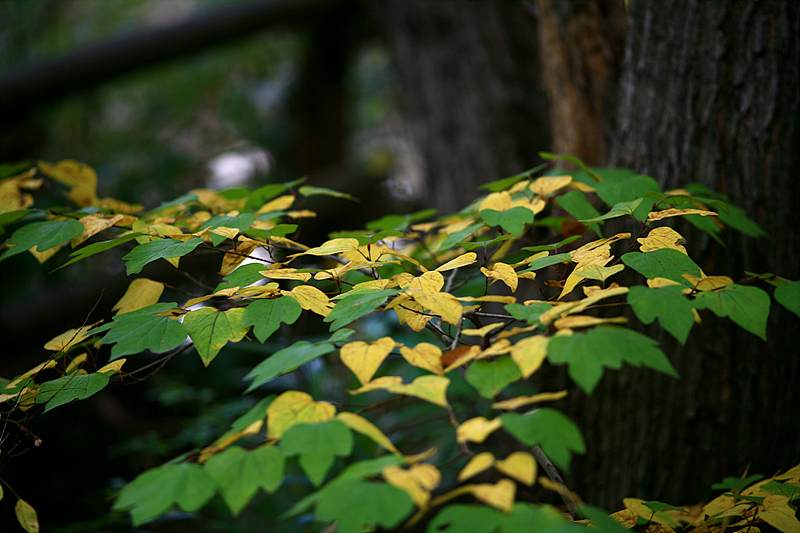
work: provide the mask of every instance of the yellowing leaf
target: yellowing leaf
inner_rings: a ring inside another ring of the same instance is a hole
[[[444,279],[441,273],[434,271],[426,272],[410,281],[409,286],[409,290],[418,290],[425,294],[435,294],[440,291],[444,284]]]
[[[334,417],[336,411],[334,406],[328,403],[315,401],[308,393],[292,390],[280,394],[267,408],[268,438],[279,438],[291,427],[298,424],[324,422]]]
[[[609,244],[604,244],[582,254],[580,260],[573,271],[568,277],[558,298],[559,300],[573,291],[576,286],[585,278],[582,273],[594,267],[603,267],[612,260]]]
[[[789,498],[783,495],[771,494],[764,498],[763,505],[763,509],[757,514],[760,518],[780,531],[784,533],[800,533],[800,522],[796,517],[795,510],[789,506]]]
[[[430,490],[438,486],[441,476],[438,470],[432,465],[425,463],[412,465],[408,470],[396,465],[390,465],[384,468],[381,473],[385,480],[390,484],[408,493],[414,502],[418,507],[422,507],[426,505],[430,499]]]
[[[423,294],[415,293],[412,296],[423,308],[428,309],[433,313],[440,316],[444,322],[453,325],[457,325],[460,319],[463,309],[461,305],[455,297],[448,293]]]
[[[97,183],[97,174],[90,166],[73,160],[62,160],[55,164],[39,160],[37,165],[42,172],[47,176],[66,185],[71,187],[68,197],[83,206],[92,205],[97,201],[96,191]]]
[[[667,210],[649,212],[648,217],[648,221],[651,222],[670,217],[688,215],[713,216],[719,216],[716,212],[706,210],[694,209],[678,209],[672,208]]]
[[[130,283],[124,295],[117,302],[111,310],[118,312],[115,314],[122,314],[144,308],[150,305],[157,303],[164,289],[163,283],[151,280],[147,278],[137,278]]]
[[[366,419],[354,413],[346,412],[340,412],[335,416],[351,429],[363,434],[387,450],[397,455],[401,455],[401,453],[388,438],[382,433],[380,429]]]
[[[447,405],[446,398],[446,389],[450,382],[449,378],[438,376],[427,375],[418,377],[408,384],[402,384],[402,378],[395,376],[385,376],[376,379],[355,390],[347,391],[351,394],[359,394],[371,391],[383,389],[396,394],[403,394],[417,397],[443,407]]]
[[[465,296],[457,297],[457,300],[465,302],[484,302],[507,303],[516,303],[516,298],[512,296],[489,295],[475,297]]]
[[[441,359],[442,355],[442,351],[435,345],[423,342],[418,344],[414,348],[401,347],[401,353],[404,359],[410,364],[416,367],[424,369],[438,375],[443,375],[444,371]]]
[[[88,337],[87,332],[95,327],[100,322],[72,329],[71,329],[53,338],[45,344],[44,349],[59,352],[63,351],[65,352],[81,342]]]
[[[473,252],[468,252],[449,261],[435,269],[436,271],[441,272],[450,270],[458,268],[469,265],[475,263],[477,258],[477,254]]]
[[[623,324],[627,323],[627,317],[616,317],[604,318],[585,315],[572,315],[557,319],[553,324],[557,330],[567,328],[573,329],[591,327],[602,324]]]
[[[374,342],[370,343],[359,341],[348,343],[341,348],[340,355],[342,361],[350,370],[354,372],[362,384],[368,383],[382,362],[395,346],[394,340],[389,337],[384,337]]]
[[[300,304],[303,309],[309,310],[324,317],[330,313],[331,309],[328,297],[320,290],[310,285],[299,285],[290,291],[282,291],[282,294],[294,297]]]
[[[480,352],[474,359],[484,359],[506,354],[511,351],[511,346],[509,340],[503,339],[494,343],[485,349]]]
[[[512,204],[512,199],[510,194],[506,191],[497,192],[489,194],[482,202],[478,211],[482,211],[486,209],[491,209],[497,211],[505,211],[511,208]]]
[[[279,269],[274,269],[259,271],[259,273],[267,278],[276,279],[283,279],[298,280],[306,282],[312,278],[311,274],[307,272],[297,272],[297,269],[291,268],[277,268]]]
[[[648,252],[666,248],[677,250],[687,255],[686,248],[682,245],[686,241],[678,232],[667,226],[653,228],[645,238],[638,238],[637,240],[640,244],[640,252]]]
[[[239,287],[230,287],[232,288],[223,289],[212,294],[199,297],[193,298],[189,300],[183,306],[187,309],[200,303],[208,300],[212,298],[222,296],[227,297],[231,297],[239,291]],[[260,289],[263,287],[259,287]]]
[[[238,235],[240,230],[237,228],[232,228],[223,226],[219,226],[214,228],[208,228],[208,232],[214,234],[219,235],[228,239],[234,239]]]
[[[681,285],[681,283],[666,278],[660,277],[655,277],[655,278],[647,280],[647,284],[649,288],[658,288],[667,286],[672,285]]]
[[[624,264],[619,264],[611,266],[603,266],[592,264],[580,268],[575,274],[575,275],[585,279],[597,280],[605,283],[606,280],[612,276],[624,270],[625,266]]]
[[[539,393],[532,396],[519,396],[511,399],[505,400],[492,404],[492,408],[506,410],[514,410],[527,405],[548,401],[555,401],[564,398],[567,394],[566,389],[558,392]]]
[[[530,199],[523,197],[513,202],[512,207],[523,207],[528,209],[534,213],[535,215],[543,211],[546,206],[546,202],[541,196],[536,196]]]
[[[79,235],[70,240],[71,247],[73,248],[84,242],[92,236],[112,226],[124,218],[123,215],[118,215],[107,218],[103,215],[99,214],[90,214],[78,220],[84,225],[84,231]]]
[[[532,182],[529,187],[531,191],[543,197],[546,197],[568,185],[572,182],[572,176],[566,175],[562,176],[539,177]]]
[[[458,476],[458,481],[463,481],[472,477],[488,469],[494,465],[495,459],[492,453],[488,452],[483,452],[474,456],[461,471]]]
[[[480,443],[485,441],[489,434],[502,427],[502,422],[499,417],[489,420],[481,416],[466,421],[459,425],[457,429],[457,443],[473,442]]]
[[[261,207],[257,212],[257,214],[261,214],[268,213],[272,211],[282,211],[286,210],[290,208],[294,202],[295,198],[293,195],[285,195],[274,199],[268,202]]]
[[[245,237],[240,235],[235,249],[230,251],[224,255],[219,273],[224,276],[230,273],[249,257],[249,255],[260,246],[265,246],[265,243]]]
[[[495,468],[499,471],[529,486],[533,484],[536,478],[537,468],[537,464],[535,459],[530,453],[518,451],[509,455],[506,459],[495,462]]]
[[[102,373],[115,373],[120,371],[122,366],[126,362],[126,358],[120,358],[109,363],[98,370],[97,372]]]
[[[466,363],[475,359],[481,352],[480,347],[474,345],[472,346],[462,346],[442,355],[442,362],[445,367],[444,372],[447,373],[454,369],[459,367]]]
[[[701,291],[711,291],[722,288],[735,283],[732,279],[726,276],[709,276],[698,278],[689,274],[683,274],[682,277],[690,281],[696,290]]]
[[[502,479],[495,484],[478,484],[471,486],[471,492],[477,499],[489,505],[507,513],[510,512],[513,506],[516,489],[514,482],[508,479]]]
[[[513,268],[507,264],[499,262],[493,265],[491,270],[481,267],[481,272],[488,278],[492,278],[499,279],[505,283],[513,292],[516,290],[518,283],[517,275]]]
[[[317,256],[338,254],[343,252],[355,250],[359,248],[359,243],[357,239],[351,238],[337,238],[326,242],[322,245],[318,247],[308,249],[304,253],[308,255],[313,255]]]
[[[631,237],[631,233],[621,233],[612,237],[601,239],[588,243],[569,253],[573,262],[580,263],[586,255],[591,254],[595,249],[617,241],[623,239],[627,239]]]
[[[499,327],[503,326],[503,323],[498,322],[496,323],[489,324],[478,329],[462,329],[462,335],[474,336],[483,337],[495,329]]]
[[[14,507],[15,513],[19,523],[27,533],[39,533],[40,529],[37,514],[34,508],[24,500],[18,499]]]
[[[511,351],[511,358],[519,368],[523,378],[527,378],[540,368],[546,357],[546,348],[550,338],[542,335],[537,335],[522,339],[512,346]]]

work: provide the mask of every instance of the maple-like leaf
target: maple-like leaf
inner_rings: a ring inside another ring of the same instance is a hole
[[[263,445],[251,450],[246,450],[237,446],[232,446],[217,454],[204,463],[204,469],[214,481],[222,497],[234,516],[238,515],[260,488],[269,493],[275,492],[282,482],[284,470],[284,454],[276,447]]]
[[[195,237],[185,242],[176,239],[168,238],[164,238],[141,244],[121,258],[126,261],[126,271],[128,275],[139,273],[146,264],[161,258],[167,259],[177,257],[181,257],[191,252],[198,246],[203,243],[202,239]]]
[[[98,373],[86,374],[82,370],[77,373],[65,376],[42,384],[36,397],[36,403],[41,404],[47,403],[44,413],[54,408],[71,402],[76,399],[80,400],[90,397],[104,388],[110,382],[107,373]]]
[[[735,323],[746,330],[766,340],[766,326],[770,304],[770,298],[764,291],[756,287],[737,285],[733,284],[716,291],[698,293],[693,303],[694,307],[698,309],[710,309],[719,317],[728,317]]]
[[[3,251],[0,255],[0,261],[34,248],[37,252],[44,252],[55,247],[66,243],[83,232],[84,226],[77,220],[70,219],[62,221],[53,221],[33,222],[25,225],[16,230],[9,239],[4,242],[8,245],[15,245]]]
[[[204,307],[195,311],[190,312],[185,315],[183,323],[189,334],[204,364],[208,366],[222,348],[230,341],[237,342],[243,338],[249,328],[242,325],[242,318],[245,308],[236,308],[225,310],[221,310],[209,307]]]
[[[109,331],[102,340],[102,344],[116,344],[112,347],[110,361],[126,355],[135,354],[148,350],[157,353],[163,353],[177,347],[186,339],[187,331],[181,323],[168,316],[157,316],[157,313],[165,312],[177,307],[175,303],[159,303],[131,312],[115,316],[112,322],[91,330],[88,334],[95,334],[104,331]]]
[[[281,323],[292,324],[299,318],[303,309],[296,299],[289,297],[281,297],[272,299],[260,299],[250,303],[245,309],[242,318],[242,327],[253,326],[253,332],[259,341],[263,343],[279,328]]]
[[[515,413],[504,413],[500,417],[504,428],[520,442],[527,446],[539,445],[548,457],[559,467],[568,470],[570,461],[571,453],[583,454],[585,450],[585,444],[578,428],[569,418],[559,411],[548,408],[540,408],[522,415]]]

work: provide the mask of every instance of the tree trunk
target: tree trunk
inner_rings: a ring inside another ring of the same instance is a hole
[[[723,235],[728,248],[682,225],[679,229],[689,241],[689,253],[706,272],[742,279],[744,272],[773,272],[790,279],[800,279],[800,232],[798,143],[800,3],[779,0],[710,2],[641,0],[630,4],[628,38],[610,159],[612,166],[627,167],[655,178],[665,190],[694,181],[729,195],[732,204],[741,206],[770,236],[757,240],[729,230]],[[800,365],[797,349],[798,319],[778,304],[772,304],[766,343],[725,320],[705,314],[685,347],[665,338],[662,346],[681,375],[680,381],[630,368],[607,374],[590,399],[577,392],[569,402],[568,412],[577,421],[587,441],[588,454],[574,463],[574,487],[587,501],[618,510],[623,495],[683,504],[708,500],[713,482],[748,471],[768,475],[795,465],[800,457],[800,424],[798,420]]]
[[[512,175],[540,163],[537,152],[550,146],[550,124],[545,93],[541,89],[536,20],[530,3],[477,0],[469,2],[456,1],[392,0],[371,3],[373,14],[383,27],[382,32],[392,53],[402,95],[401,103],[414,142],[424,157],[428,187],[426,200],[444,214],[460,209],[473,200],[480,184]]]

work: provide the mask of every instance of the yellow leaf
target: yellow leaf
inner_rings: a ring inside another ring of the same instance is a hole
[[[44,349],[60,352],[64,351],[65,352],[81,342],[88,337],[87,332],[95,327],[100,322],[97,322],[92,324],[68,330],[52,339],[45,344]]]
[[[423,294],[415,293],[411,296],[425,309],[428,309],[435,314],[440,316],[444,322],[453,325],[457,325],[461,317],[463,309],[461,305],[455,297],[448,293]]]
[[[316,212],[308,210],[298,210],[294,211],[290,211],[286,213],[288,217],[295,219],[302,218],[312,218],[317,216]]]
[[[103,373],[115,373],[120,371],[122,366],[126,362],[126,358],[121,358],[107,364],[96,372]]]
[[[447,373],[454,369],[459,367],[468,362],[475,359],[480,352],[480,346],[463,346],[442,355],[442,364],[446,366],[443,372]]]
[[[569,253],[573,262],[580,263],[586,255],[591,254],[595,249],[612,243],[622,239],[629,239],[632,235],[629,233],[620,233],[612,237],[601,239],[588,243]]]
[[[495,459],[492,453],[488,452],[483,452],[474,456],[461,471],[458,476],[458,481],[463,481],[472,477],[488,469],[494,465]]]
[[[508,479],[502,479],[495,484],[478,484],[471,486],[471,492],[480,501],[507,513],[510,512],[513,506],[516,489],[515,483]]]
[[[552,196],[553,193],[569,185],[572,181],[572,176],[566,175],[560,176],[541,177],[534,180],[529,187],[531,191],[543,197]]]
[[[382,476],[388,483],[407,492],[417,506],[422,507],[426,505],[430,499],[430,490],[438,486],[441,478],[441,474],[434,466],[427,463],[422,463],[411,466],[408,470],[396,465],[389,465],[382,470]]]
[[[240,288],[236,291],[235,297],[254,299],[275,298],[281,296],[281,292],[277,283],[272,282],[262,286],[252,286]]]
[[[304,253],[308,255],[322,256],[325,255],[331,255],[358,249],[359,243],[357,239],[351,238],[337,238],[326,242],[322,245],[318,247],[308,249]]]
[[[286,210],[290,208],[294,202],[295,198],[293,195],[285,195],[274,199],[268,202],[258,209],[257,214],[268,213],[272,211],[281,211]]]
[[[581,258],[573,271],[568,277],[558,298],[559,300],[573,291],[576,286],[586,278],[582,275],[583,271],[588,273],[594,267],[603,267],[612,260],[609,244],[605,244],[589,251],[581,255]]]
[[[40,160],[37,164],[39,168],[45,175],[70,187],[72,191],[67,195],[72,199],[78,201],[82,205],[91,205],[96,202],[97,173],[90,166],[73,160],[62,160],[55,164]]]
[[[593,264],[576,269],[575,275],[582,278],[596,280],[604,282],[609,278],[617,273],[621,272],[625,268],[625,264],[619,264],[607,267]]]
[[[471,297],[469,296],[457,297],[457,300],[465,302],[483,302],[506,303],[516,303],[516,298],[512,296],[490,295],[484,295],[486,296]]]
[[[620,317],[604,318],[585,315],[571,315],[569,316],[557,319],[553,324],[556,329],[560,329],[569,328],[573,329],[590,327],[602,324],[623,324],[627,323],[627,317]]]
[[[541,196],[536,196],[530,199],[524,197],[517,200],[512,203],[512,207],[523,207],[529,209],[535,215],[539,213],[544,210],[546,206],[546,202]]]
[[[503,326],[503,323],[498,322],[496,323],[489,324],[478,329],[462,329],[462,335],[474,336],[483,337],[495,329],[499,327]]]
[[[682,285],[678,282],[674,281],[670,279],[659,277],[647,280],[647,284],[649,288],[656,288],[668,286],[673,285]]]
[[[507,475],[529,486],[533,484],[536,478],[537,468],[537,463],[533,456],[528,452],[517,451],[509,455],[506,459],[495,462],[495,468],[502,473]]]
[[[282,294],[290,296],[296,299],[303,309],[309,310],[324,317],[330,313],[331,309],[328,298],[322,291],[310,285],[299,285],[290,291],[282,291]]]
[[[228,252],[224,255],[219,273],[224,276],[230,273],[238,267],[243,262],[248,259],[249,255],[260,246],[265,246],[265,243],[246,237],[240,235],[236,248]]]
[[[267,278],[276,279],[282,279],[299,280],[305,282],[309,281],[312,277],[310,273],[306,272],[297,272],[297,269],[291,268],[279,268],[269,270],[259,271],[259,273]]]
[[[732,279],[726,276],[708,276],[700,278],[695,277],[689,274],[684,274],[681,276],[690,281],[696,290],[701,291],[711,291],[723,288],[734,283]]]
[[[365,384],[360,388],[352,390],[348,390],[348,393],[352,395],[356,395],[377,390],[389,390],[396,386],[402,386],[402,378],[398,376],[382,376],[371,381]]]
[[[491,270],[481,267],[481,272],[488,278],[492,278],[499,279],[505,283],[513,292],[516,290],[518,283],[517,275],[513,268],[507,264],[499,262],[493,265]]]
[[[234,239],[239,233],[239,228],[232,228],[221,226],[207,230],[211,233],[222,236],[228,239]]]
[[[87,358],[87,354],[85,352],[71,358],[70,362],[65,369],[65,374],[69,375],[75,371],[80,365],[84,363]],[[84,371],[79,371],[78,373],[86,372]]]
[[[533,325],[524,327],[514,327],[501,332],[494,337],[498,340],[505,338],[508,338],[519,334],[532,332],[538,329],[538,323]]]
[[[368,383],[382,362],[395,346],[394,340],[389,337],[384,337],[374,342],[370,343],[359,341],[349,343],[343,346],[340,351],[340,357],[342,361],[358,378],[362,384]]]
[[[202,464],[212,456],[224,450],[234,443],[243,438],[250,435],[255,435],[259,433],[264,424],[264,419],[260,419],[251,423],[245,428],[220,439],[212,445],[208,446],[201,451],[198,458],[198,463]]]
[[[457,443],[474,442],[480,444],[493,432],[503,426],[499,417],[489,420],[484,417],[480,416],[468,420],[459,425],[457,429]]]
[[[402,272],[391,277],[386,287],[387,289],[397,287],[403,288],[408,287],[415,278],[412,274],[406,272]]]
[[[649,212],[648,217],[648,221],[651,222],[670,217],[688,215],[715,216],[719,215],[715,212],[706,210],[694,209],[678,209],[672,208],[667,210]]]
[[[425,294],[435,294],[440,291],[444,284],[444,279],[441,273],[434,271],[428,271],[410,281],[409,286],[409,290],[418,290]]]
[[[140,309],[148,306],[157,303],[164,289],[163,283],[151,280],[147,278],[137,278],[130,283],[125,293],[111,309],[118,312],[115,314],[122,314]]]
[[[118,215],[107,218],[103,215],[99,214],[90,214],[78,220],[85,226],[83,232],[70,240],[71,247],[73,248],[84,242],[92,236],[112,226],[124,218],[123,215]]]
[[[424,308],[416,302],[412,301],[409,301],[398,308],[395,308],[395,312],[398,313],[398,318],[401,319],[401,323],[405,322],[413,331],[418,332],[425,328],[426,325],[434,316],[424,314]]]
[[[238,292],[239,287],[230,287],[232,288],[223,289],[212,294],[194,298],[189,300],[185,303],[183,307],[187,309],[197,304],[208,300],[212,298],[222,296],[226,297],[230,297]]]
[[[401,354],[406,361],[413,366],[427,370],[438,375],[443,375],[444,371],[441,359],[442,355],[442,351],[435,345],[423,342],[418,344],[414,348],[401,347]]]
[[[472,264],[476,262],[477,254],[473,252],[468,252],[449,261],[435,269],[436,271],[441,272],[450,270],[458,268]]]
[[[495,409],[510,410],[515,410],[521,407],[535,403],[538,403],[546,401],[555,401],[564,398],[567,394],[566,389],[558,392],[539,393],[532,396],[520,396],[510,399],[494,403],[491,407]]]
[[[51,258],[66,245],[64,243],[59,245],[55,246],[48,249],[43,252],[38,251],[37,247],[33,247],[28,250],[37,260],[41,264],[42,264]]]
[[[660,512],[654,513],[651,509],[644,505],[645,501],[637,498],[624,498],[623,503],[627,509],[629,509],[637,513],[642,519],[659,524],[675,527],[680,526],[680,522],[665,512]]]
[[[37,515],[35,510],[32,506],[22,499],[18,499],[14,507],[16,516],[20,525],[28,533],[39,533],[40,529]]]
[[[518,366],[523,377],[527,378],[540,368],[546,357],[546,348],[550,338],[542,335],[537,335],[522,339],[512,346],[511,351],[511,358]]]
[[[614,519],[627,529],[632,529],[636,524],[638,520],[638,515],[633,511],[629,509],[623,509],[625,510],[618,511],[610,515]]]
[[[508,191],[502,191],[489,194],[482,202],[479,208],[479,211],[490,209],[497,211],[505,211],[510,209],[512,205],[512,198]]]
[[[796,517],[795,510],[790,507],[788,497],[781,495],[771,494],[766,496],[763,502],[763,507],[759,505],[759,511],[758,516],[766,522],[774,527],[783,533],[800,533],[800,522]]]
[[[674,249],[688,255],[684,246],[685,240],[678,232],[667,226],[653,228],[645,238],[638,238],[637,240],[640,244],[640,252],[648,252],[666,248],[670,249]]]
[[[363,434],[385,449],[397,455],[401,455],[401,453],[387,437],[374,425],[366,419],[354,413],[346,412],[341,412],[336,415],[337,418],[351,429]]]
[[[506,354],[510,352],[512,348],[509,341],[506,338],[494,343],[478,354],[474,359],[484,359]]]
[[[333,418],[336,411],[334,406],[325,402],[317,402],[307,393],[294,390],[290,390],[280,394],[267,408],[268,438],[279,438],[292,426],[304,423],[317,423],[324,422]]]
[[[402,384],[402,377],[394,376],[386,376],[375,379],[359,388],[348,392],[354,395],[377,390],[385,390],[392,393],[408,395],[416,397],[444,407],[446,404],[446,390],[450,380],[445,377],[426,375],[417,378],[408,384]]]

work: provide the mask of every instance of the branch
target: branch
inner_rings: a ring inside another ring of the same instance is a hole
[[[564,490],[558,491],[564,502],[571,517],[576,521],[582,519],[576,503],[569,491],[555,466],[543,451],[539,445],[535,445],[531,449],[534,456],[547,474],[551,481],[561,486]]]

